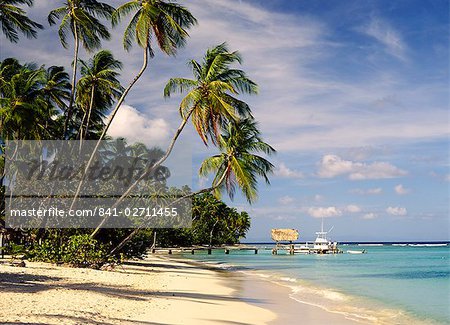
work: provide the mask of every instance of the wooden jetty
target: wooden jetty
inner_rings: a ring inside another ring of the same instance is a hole
[[[214,250],[219,251],[223,251],[226,255],[230,254],[230,252],[235,251],[253,251],[257,255],[259,248],[257,247],[242,245],[235,246],[226,246],[212,247],[206,246],[184,247],[162,248],[158,248],[154,247],[149,251],[153,254],[164,253],[170,254],[177,253],[184,253],[189,252],[193,255],[198,251],[207,251],[207,255],[211,255]]]

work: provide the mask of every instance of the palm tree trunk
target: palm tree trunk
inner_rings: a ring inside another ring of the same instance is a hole
[[[143,64],[140,70],[133,80],[130,83],[124,91],[116,104],[115,108],[111,114],[109,119],[105,127],[99,140],[99,141],[103,139],[107,132],[116,114],[126,97],[129,92],[134,85],[139,79],[148,66],[148,51],[147,46],[144,50]]]
[[[124,91],[118,101],[109,119],[109,120],[95,146],[91,155],[87,163],[83,174],[78,185],[77,189],[70,207],[72,209],[81,190],[81,188],[84,182],[85,176],[100,145],[101,141],[105,136],[118,110],[122,104],[130,90],[139,79],[143,73],[146,69],[148,64],[148,51],[147,47],[144,49],[143,64],[139,72]],[[96,228],[95,233],[98,231]]]
[[[94,92],[95,88],[94,85],[92,85],[91,90],[91,95],[90,102],[87,119],[86,124],[85,132],[84,137],[82,135],[82,139],[87,137],[89,124],[91,116],[92,109],[93,109],[94,96]]]
[[[145,170],[143,174],[136,180],[114,204],[110,209],[116,208],[131,191],[141,181],[152,171],[159,167],[168,157],[172,151],[175,144],[178,138],[195,108],[195,106],[190,109],[188,113],[183,119],[175,134],[170,143],[163,157],[162,157],[153,165],[149,168]],[[105,217],[91,234],[91,238],[95,237],[95,236],[101,228],[109,218],[111,216],[105,216]]]
[[[82,137],[83,131],[83,126],[85,122],[87,115],[87,111],[86,109],[83,115],[82,121],[81,121],[79,130],[76,138],[79,139],[83,138]]]
[[[75,94],[76,82],[76,78],[78,58],[79,46],[79,40],[77,27],[76,22],[73,23],[74,27],[74,36],[75,40],[74,51],[74,56],[72,76],[71,87],[71,91],[68,109],[67,108],[67,113],[64,125],[63,135],[64,139],[66,139],[68,134],[67,135],[68,130],[69,122],[72,116],[73,110],[73,106]]]
[[[225,170],[225,171],[221,178],[219,179],[218,183],[208,188],[204,189],[198,191],[184,196],[180,198],[179,198],[170,204],[169,206],[171,206],[175,204],[184,199],[185,199],[204,193],[213,191],[221,185],[225,179],[227,174],[227,170]],[[120,243],[109,253],[109,256],[111,256],[117,252],[125,246],[141,229],[145,227],[146,223],[142,221],[141,225],[136,228]]]
[[[213,233],[216,226],[219,221],[219,219],[217,219],[212,228],[210,232],[210,234],[209,247],[212,248],[212,245]]]

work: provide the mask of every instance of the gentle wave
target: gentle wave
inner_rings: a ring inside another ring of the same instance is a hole
[[[249,276],[257,276],[265,280],[282,286],[287,287],[291,290],[289,297],[298,302],[318,307],[328,312],[338,313],[343,315],[348,319],[360,322],[383,325],[400,324],[431,325],[438,324],[431,320],[421,320],[408,315],[405,311],[398,309],[388,308],[372,301],[364,298],[348,295],[331,288],[326,288],[317,286],[300,279],[283,276],[268,272],[247,270],[241,272]]]
[[[408,246],[415,247],[441,247],[448,246],[448,245],[444,243],[442,244],[408,244]]]
[[[358,244],[358,246],[384,246],[384,244]]]

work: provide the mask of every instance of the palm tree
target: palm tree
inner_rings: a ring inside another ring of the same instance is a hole
[[[42,25],[32,20],[26,16],[26,12],[22,9],[15,5],[26,5],[30,7],[33,5],[33,0],[0,0],[0,23],[2,31],[8,40],[14,43],[17,43],[19,38],[18,33],[19,31],[24,34],[28,38],[36,38],[37,34],[36,29],[43,29]]]
[[[199,171],[200,176],[205,176],[214,171],[215,176],[211,187],[194,192],[183,196],[170,203],[171,207],[181,201],[204,193],[215,192],[217,198],[225,188],[231,199],[234,195],[237,184],[249,203],[253,203],[257,197],[257,184],[258,176],[261,177],[269,184],[268,174],[273,172],[274,166],[266,159],[256,154],[263,153],[267,155],[271,155],[275,153],[275,149],[263,141],[261,137],[255,121],[251,118],[247,118],[234,123],[230,123],[220,138],[218,144],[222,153],[206,159],[202,164]],[[110,255],[116,254],[128,242],[146,225],[145,220],[138,226],[111,251]],[[242,220],[242,229],[246,229],[249,220]],[[245,219],[249,216],[243,215],[242,218]],[[93,235],[99,232],[97,228]]]
[[[102,124],[106,112],[112,106],[114,99],[119,98],[124,89],[117,78],[119,75],[118,70],[122,68],[122,63],[114,58],[111,52],[106,50],[102,50],[95,54],[94,57],[87,62],[80,60],[81,68],[81,77],[77,84],[77,92],[76,101],[85,111],[81,126],[80,139],[86,138],[88,134],[89,124],[91,120],[96,124]],[[83,135],[83,127],[85,127]]]
[[[22,67],[12,75],[10,79],[2,82],[0,104],[0,128],[1,132],[0,137],[3,139],[42,139],[47,132],[45,124],[53,113],[46,104],[41,95],[41,90],[43,82],[44,71],[41,69],[37,69],[32,65]]]
[[[230,68],[230,64],[243,62],[241,56],[237,51],[233,52],[229,51],[225,42],[215,47],[208,49],[201,63],[191,59],[189,63],[195,79],[177,78],[171,78],[164,89],[164,94],[167,98],[173,91],[188,92],[180,104],[180,115],[188,119],[192,113],[192,121],[195,128],[205,144],[207,143],[209,135],[215,144],[220,134],[220,129],[232,121],[236,121],[241,117],[251,117],[251,112],[249,106],[244,102],[234,97],[240,93],[253,94],[257,93],[257,85],[246,76],[245,72],[239,69]]]
[[[117,102],[95,147],[91,156],[86,165],[86,171],[90,165],[96,152],[100,146],[100,142],[105,136],[113,120],[127,95],[146,69],[148,64],[148,58],[153,55],[153,50],[151,40],[155,39],[157,44],[162,51],[168,55],[172,55],[176,54],[177,49],[185,45],[188,34],[187,29],[198,23],[193,15],[184,7],[172,1],[156,0],[132,0],[117,8],[112,15],[112,23],[114,27],[121,21],[124,16],[134,12],[134,14],[124,33],[124,46],[126,50],[130,49],[134,41],[143,49],[143,64],[139,72],[125,89]],[[84,178],[82,178],[79,183],[72,205],[74,204],[83,184]],[[168,156],[163,156],[160,160],[162,163]],[[90,235],[93,236],[98,232],[98,228]]]
[[[118,7],[112,16],[112,23],[114,27],[121,21],[124,16],[134,12],[133,16],[125,31],[123,39],[124,48],[129,51],[135,41],[143,50],[143,64],[139,72],[124,91],[117,103],[102,134],[101,139],[105,136],[108,129],[117,112],[124,100],[130,90],[138,80],[146,69],[148,64],[148,59],[154,55],[151,39],[155,39],[158,46],[162,51],[168,55],[175,55],[178,48],[183,47],[185,45],[188,34],[187,30],[198,22],[186,8],[172,1],[154,0],[132,0]]]
[[[257,197],[257,178],[262,177],[269,184],[268,174],[273,172],[274,165],[256,153],[263,153],[267,155],[275,154],[275,150],[261,139],[260,133],[254,120],[250,118],[246,118],[234,123],[229,124],[220,138],[218,144],[221,153],[213,156],[204,160],[198,173],[202,176],[206,176],[211,173],[215,173],[213,184],[216,196],[220,196],[221,191],[226,190],[232,200],[234,196],[236,187],[238,186],[249,203],[253,203]]]
[[[58,31],[61,42],[64,48],[68,48],[67,35],[70,31],[74,38],[74,55],[72,76],[71,85],[71,93],[64,125],[64,137],[67,137],[68,124],[72,116],[75,93],[78,56],[80,41],[86,50],[93,51],[101,46],[101,39],[110,39],[110,34],[107,28],[100,22],[99,18],[103,18],[110,19],[114,8],[108,4],[93,0],[66,0],[65,5],[51,11],[48,16],[48,21],[50,25],[56,24],[57,20],[61,19],[61,23]]]
[[[214,134],[213,142],[217,143],[220,139],[219,132],[220,127],[224,127],[226,122],[237,121],[242,117],[251,118],[250,106],[229,94],[237,95],[241,92],[251,94],[257,93],[257,85],[247,77],[244,71],[230,68],[231,63],[242,62],[239,52],[229,52],[227,45],[224,43],[208,50],[201,64],[194,60],[190,61],[195,79],[176,78],[170,79],[164,90],[165,97],[169,97],[174,91],[184,92],[189,91],[182,101],[179,108],[182,120],[163,156],[149,168],[156,169],[169,157],[178,138],[192,114],[193,122],[204,142],[206,143],[208,134]],[[221,185],[227,174],[216,179],[211,188],[204,189],[195,193],[191,193],[188,197],[214,190]],[[131,238],[140,230],[138,226],[123,242],[125,242]],[[103,220],[90,236],[95,236],[99,228],[107,221]],[[127,192],[118,200],[119,203],[128,192]],[[131,186],[137,186],[138,180]],[[120,249],[119,245],[114,251]]]
[[[52,66],[45,70],[44,79],[44,83],[42,91],[44,97],[50,104],[64,112],[67,107],[67,103],[70,98],[70,88],[71,88],[69,75],[62,66]]]
[[[33,64],[28,64],[22,65],[15,59],[9,58],[0,63],[0,138],[7,139],[51,139],[56,138],[61,129],[61,125],[57,118],[58,114],[65,106],[70,94],[70,88],[69,77],[62,67],[53,66],[46,69],[43,67],[38,68]]]

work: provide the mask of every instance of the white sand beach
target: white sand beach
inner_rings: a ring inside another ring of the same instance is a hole
[[[55,266],[50,264],[30,262],[23,268],[0,264],[0,319],[2,324],[290,324],[294,319],[304,324],[355,324],[341,315],[326,312],[319,308],[296,302],[288,298],[287,289],[262,280],[252,279],[233,272],[224,272],[213,270],[167,258],[152,257],[148,259],[117,267],[114,271],[105,271]]]

